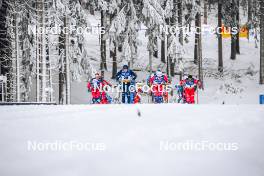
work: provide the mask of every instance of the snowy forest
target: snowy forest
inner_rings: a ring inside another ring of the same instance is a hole
[[[86,85],[88,80],[92,78],[96,72],[100,72],[104,78],[116,85],[114,78],[119,69],[126,64],[138,74],[138,82],[144,83],[147,76],[159,69],[166,73],[174,85],[185,76],[191,74],[201,81],[202,85],[201,98],[203,103],[225,103],[226,99],[222,98],[236,96],[238,102],[257,102],[258,94],[263,93],[264,75],[264,0],[259,0],[0,0],[0,102],[55,102],[59,104],[89,103]],[[226,37],[223,36],[223,27],[237,28],[239,32]],[[208,29],[214,29],[211,34]],[[248,96],[253,96],[250,101]],[[217,29],[221,30],[217,33]]]
[[[0,0],[0,176],[226,176],[264,176],[264,105],[264,0]]]

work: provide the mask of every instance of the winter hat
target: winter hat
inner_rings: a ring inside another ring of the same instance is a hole
[[[124,65],[123,68],[124,69],[128,69],[129,68],[128,65]]]

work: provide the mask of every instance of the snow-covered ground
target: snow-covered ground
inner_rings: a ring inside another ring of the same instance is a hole
[[[256,105],[183,105],[174,104],[154,105],[146,104],[144,105],[107,105],[98,106],[82,105],[60,106],[0,106],[0,176],[7,176],[125,176],[173,176],[177,175],[186,176],[264,176],[264,160],[263,156],[264,148],[264,107]],[[45,151],[32,151],[28,146],[28,141],[39,143],[52,143],[59,141],[66,143],[73,141],[83,143],[104,144],[105,150],[101,151],[96,150],[86,151],[70,150],[72,151],[53,150],[49,148]],[[197,146],[191,150],[174,149],[179,143],[188,144],[199,144],[203,143],[233,145],[231,149],[219,150],[207,148],[199,151]],[[170,146],[166,150],[166,142]]]

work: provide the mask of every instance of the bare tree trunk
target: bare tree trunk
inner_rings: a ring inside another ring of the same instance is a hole
[[[149,71],[151,76],[153,70],[152,65],[152,59],[153,53],[151,47],[149,49]],[[151,33],[149,36],[149,43],[151,43],[152,37]]]
[[[166,61],[167,65],[167,74],[170,78],[171,73],[170,66],[171,65],[170,58],[168,56],[168,36],[167,31],[164,36],[164,57]],[[165,23],[165,24],[169,24],[169,23],[168,19],[164,19]]]
[[[135,68],[134,67],[134,64],[137,59],[137,54],[138,50],[137,46],[137,42],[132,40],[133,39],[130,39],[131,41],[130,40],[131,44],[131,52],[132,50],[131,55],[131,69]],[[158,50],[157,47],[156,49]],[[133,33],[132,35],[134,35]],[[158,47],[158,44],[157,45]],[[158,55],[157,56],[158,58]]]
[[[104,75],[104,70],[107,70],[106,57],[106,44],[105,35],[103,34],[101,34],[101,39],[100,37],[101,41],[100,49],[101,51],[101,62],[100,67],[102,78]],[[105,24],[106,16],[104,11],[102,9],[101,14],[101,28],[105,28]]]
[[[207,22],[208,20],[208,0],[204,0],[204,24],[205,24],[209,23]]]
[[[149,51],[149,69],[150,75],[151,75],[153,71],[152,64],[152,51]]]
[[[221,34],[222,30],[222,0],[218,0],[218,26],[221,30],[217,32],[219,32],[218,37],[218,70],[221,74],[223,71],[223,60],[222,45],[222,32]]]
[[[66,49],[65,46],[65,36],[63,32],[61,30],[61,33],[59,37],[59,55],[60,59],[59,64],[60,64],[59,69],[59,104],[63,104],[64,102],[64,95],[63,97],[64,92],[65,74],[64,67],[65,61],[64,63],[65,58],[64,53]]]
[[[171,67],[170,69],[171,73],[171,77],[174,77],[175,75],[175,62],[171,60],[170,61],[171,65],[170,63]]]
[[[248,0],[248,26],[250,30],[252,26],[253,13],[251,12],[253,11],[252,6],[252,0]]]
[[[66,86],[65,84],[66,91],[65,89],[66,97],[66,104],[70,104],[71,102],[71,94],[70,83],[71,85],[70,78],[70,63],[69,58],[70,60],[69,55],[69,30],[68,30],[65,35],[65,52],[64,50],[65,54],[65,82]],[[68,16],[66,10],[65,11],[64,25],[66,28],[67,30],[68,24]]]
[[[19,44],[18,27],[18,14],[16,14],[14,15],[15,25],[15,53],[16,59],[15,57],[16,61],[16,101],[19,102],[20,102],[20,67],[19,50]]]
[[[63,104],[64,102],[64,98],[63,94],[64,90],[64,75],[63,70],[61,67],[59,70],[59,104]],[[61,60],[63,60],[62,58]],[[62,65],[61,66],[62,68]]]
[[[168,46],[165,44],[167,42],[166,39],[165,40],[167,33],[166,35],[167,31],[167,28],[165,25],[164,28],[166,32],[163,31],[162,35],[161,44],[161,61],[162,63],[166,63],[166,52],[165,54],[166,50],[165,52],[166,49],[164,49]],[[165,8],[165,2],[163,5],[163,8]],[[163,19],[165,24],[166,25],[166,23],[165,19]]]
[[[40,65],[39,61],[40,62],[39,58],[40,52],[40,47],[39,43],[40,43],[38,31],[39,27],[38,21],[36,24],[36,102],[39,102],[40,100]],[[39,4],[38,0],[36,0],[37,18],[39,18]]]
[[[49,77],[49,83],[50,89],[49,102],[53,102],[54,100],[53,88],[52,83],[53,85],[52,72],[50,59],[49,57],[49,73],[48,71]]]
[[[237,19],[237,27],[240,32],[240,17],[239,10],[240,12],[239,8],[240,10],[240,5],[239,0],[237,0],[237,5],[238,9],[236,19],[237,17],[236,21]],[[240,41],[239,32],[237,33],[236,42],[236,53],[239,54],[240,54]]]
[[[65,10],[64,19],[64,24],[62,28],[63,29],[59,37],[59,54],[60,58],[59,77],[59,104],[70,104],[71,102],[71,91],[70,86],[71,82],[70,81],[70,70],[69,63],[70,65],[69,58],[70,60],[69,55],[69,30],[67,30],[68,24],[68,18],[67,13]]]
[[[95,15],[95,13],[94,4],[90,4],[89,5],[89,11],[91,15]],[[94,3],[94,1],[92,2]]]
[[[177,19],[177,7],[178,7],[177,0],[173,0],[173,3],[172,16],[169,21],[171,27],[172,26],[176,26],[177,24],[177,20],[178,18],[179,20],[179,16]],[[175,69],[176,55],[172,57],[170,55],[169,57],[170,69],[170,73],[171,77],[174,77],[175,75]],[[175,36],[176,38],[176,34],[170,34],[170,36],[173,35],[175,35],[174,38]],[[170,44],[171,45],[173,41],[171,41]]]
[[[237,39],[237,34],[232,34],[231,32],[231,57],[229,57],[233,60],[237,59],[236,58],[237,49],[236,47],[237,41],[236,37]],[[237,27],[236,22],[237,16],[234,15],[232,18],[234,26],[230,26],[233,27]],[[231,8],[234,9],[236,8],[236,1],[238,0],[232,0]]]
[[[198,56],[198,77],[201,83],[202,90],[203,88],[204,90],[203,74],[203,68],[202,64],[203,60],[202,49],[202,36],[201,31],[202,33],[201,28],[201,14],[202,13],[198,12],[198,26],[199,28],[198,32],[199,30],[198,45],[198,50],[197,48]],[[198,3],[199,6],[201,4],[201,0],[199,0]]]
[[[231,59],[234,60],[236,59],[236,35],[231,35]]]
[[[198,51],[199,45],[198,47],[200,29],[199,24],[200,20],[201,16],[200,18],[200,13],[197,13],[195,17],[195,29],[196,27],[195,40],[194,55],[194,63],[197,64],[198,62],[199,57],[198,53],[199,55]]]
[[[180,44],[183,45],[183,4],[182,0],[178,0],[178,23],[180,28],[179,39]]]
[[[198,77],[201,83],[201,86],[203,90],[204,88],[203,73],[203,67],[202,63],[203,61],[202,48],[202,35],[200,35],[199,40],[199,53],[198,68]]]
[[[153,56],[156,58],[158,58],[158,38],[156,37],[154,37],[154,43],[156,47],[153,53]]]
[[[117,42],[115,37],[114,39],[110,39],[110,45],[115,45],[112,47],[110,46],[110,58],[112,58],[112,79],[115,79],[115,77],[117,73]],[[111,24],[113,19],[116,14],[116,13],[112,14],[110,16],[110,22]]]
[[[49,38],[47,35],[46,44],[46,52],[47,56],[46,54],[47,66],[47,75],[48,81],[47,79],[48,92],[47,101],[49,102],[53,102],[54,98],[53,100],[53,88],[52,83],[53,85],[52,79],[53,81],[52,76],[51,62],[50,57],[50,49],[49,42],[50,44]]]
[[[115,77],[117,73],[117,50],[116,41],[113,41],[113,43],[114,47],[110,50],[110,56],[112,59],[113,64],[112,62],[113,65],[112,66],[112,79],[115,79]]]
[[[167,57],[167,74],[170,78],[171,76],[171,58],[169,57]]]
[[[47,82],[46,78],[47,74],[46,63],[46,42],[45,25],[45,4],[44,0],[42,0],[41,5],[42,10],[41,17],[42,34],[41,36],[42,38],[42,44],[41,42],[42,48],[41,47],[42,54],[41,52],[42,56],[41,55],[42,59],[42,89],[41,87],[42,93],[42,102],[46,102],[46,97],[47,99],[46,92],[46,88]]]
[[[166,63],[165,52],[165,41],[163,38],[161,41],[161,62]],[[163,33],[163,37],[167,34]]]
[[[183,47],[184,42],[183,29],[183,0],[178,0],[178,26],[180,27],[179,40],[180,43]],[[182,80],[182,76],[183,76],[182,70],[180,70],[180,80]],[[182,58],[178,58],[178,60],[182,60]]]
[[[264,1],[260,1],[260,84],[264,84]]]

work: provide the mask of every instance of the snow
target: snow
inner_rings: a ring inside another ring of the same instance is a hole
[[[30,176],[56,176],[60,175],[67,176],[77,175],[82,176],[103,176],[107,175],[116,176],[141,176],[145,175],[158,176],[164,175],[169,176],[181,175],[186,176],[230,176],[234,175],[245,176],[262,176],[264,172],[264,164],[263,153],[264,143],[263,139],[264,131],[263,106],[255,105],[189,105],[169,104],[157,105],[146,104],[142,105],[98,105],[40,106],[1,106],[0,127],[0,175],[7,176],[19,176],[23,175]],[[28,151],[27,141],[48,142],[53,142],[57,140],[67,142],[72,140],[86,142],[105,143],[106,151],[33,151]],[[160,141],[167,141],[177,143],[189,140],[197,142],[204,141],[237,143],[239,150],[231,151],[174,151],[168,151],[160,150]]]

